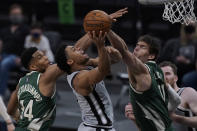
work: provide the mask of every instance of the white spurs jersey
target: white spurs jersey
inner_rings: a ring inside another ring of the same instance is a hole
[[[74,93],[77,98],[77,101],[81,109],[83,123],[88,126],[101,127],[112,128],[113,118],[113,108],[111,100],[108,93],[106,89],[103,81],[100,82],[95,85],[94,84],[93,91],[87,96],[83,96],[76,92],[74,88],[73,87],[72,81],[79,71],[76,71],[69,75],[67,75],[67,80]]]
[[[195,116],[195,114],[189,109],[184,108],[180,106],[176,109],[175,113],[176,111],[176,114],[184,116],[189,117]],[[173,122],[173,126],[175,131],[197,131],[197,129],[190,127],[187,126],[183,124],[178,124],[180,123]],[[180,97],[182,93],[185,88],[180,88],[177,92]]]

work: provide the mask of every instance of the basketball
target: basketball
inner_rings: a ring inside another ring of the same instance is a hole
[[[91,31],[95,31],[96,35],[98,35],[100,31],[107,32],[109,31],[111,27],[112,21],[109,16],[108,14],[103,11],[99,10],[92,10],[94,11],[90,11],[85,17],[84,20],[83,25],[85,32]]]

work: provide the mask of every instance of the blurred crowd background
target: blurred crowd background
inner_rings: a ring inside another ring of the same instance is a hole
[[[128,6],[128,13],[113,24],[112,29],[120,35],[124,39],[131,50],[132,50],[136,43],[139,36],[145,34],[149,34],[158,37],[161,41],[162,45],[162,49],[158,63],[166,60],[175,63],[178,67],[178,75],[179,77],[178,86],[189,86],[195,88],[197,91],[197,38],[196,23],[186,26],[179,23],[173,24],[162,19],[162,14],[164,9],[164,5],[158,5],[154,6],[148,5],[140,5],[137,0],[6,0],[2,0],[0,6],[0,81],[0,91],[1,95],[5,96],[5,101],[9,99],[8,90],[11,92],[14,90],[19,78],[26,73],[20,62],[20,56],[23,50],[26,48],[34,46],[45,52],[51,62],[54,62],[54,55],[57,48],[62,42],[67,42],[68,44],[72,44],[85,34],[83,27],[83,18],[89,11],[97,9],[102,10],[109,14]],[[124,71],[122,64],[118,64],[113,67],[114,71],[108,79],[110,84],[113,85],[114,79],[119,75],[119,71]],[[89,51],[93,56],[96,55],[94,46]],[[194,11],[197,15],[197,3],[195,3],[194,7]],[[122,86],[122,82],[120,82],[118,86]]]

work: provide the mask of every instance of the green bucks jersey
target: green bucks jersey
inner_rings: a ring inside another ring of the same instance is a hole
[[[168,114],[167,103],[168,105],[168,97],[166,88],[164,86],[164,76],[162,70],[158,67],[156,63],[152,61],[150,61],[145,64],[145,65],[148,69],[151,77],[151,87],[149,90],[142,92],[136,91],[132,86],[132,84],[130,84],[131,88],[130,89],[130,96],[131,102],[133,106],[133,109],[136,120],[137,125],[140,127],[141,131],[171,131],[171,121]]]
[[[52,124],[55,118],[56,108],[55,102],[55,98],[54,94],[52,97],[46,97],[42,95],[39,89],[39,79],[41,74],[38,72],[32,71],[32,72],[27,74],[27,75],[20,79],[19,84],[19,88],[17,94],[19,104],[20,118],[17,124],[15,131],[47,131]]]

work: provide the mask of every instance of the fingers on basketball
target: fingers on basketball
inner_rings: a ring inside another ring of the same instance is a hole
[[[96,35],[98,36],[100,31],[102,31],[104,33],[109,31],[111,27],[112,21],[109,16],[108,14],[103,11],[99,10],[95,10],[91,11],[85,16],[83,25],[85,32],[91,31],[89,32],[95,31]]]

